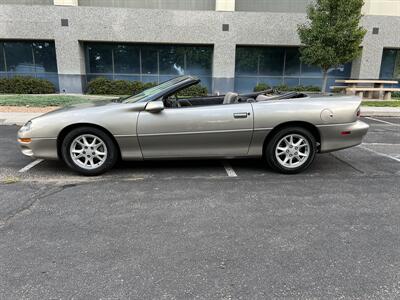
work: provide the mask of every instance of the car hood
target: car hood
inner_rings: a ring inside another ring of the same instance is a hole
[[[92,110],[107,109],[115,106],[116,105],[122,105],[119,103],[115,102],[115,100],[99,100],[97,101],[92,101],[85,103],[75,104],[66,106],[47,113],[40,116],[38,117],[49,116],[53,116],[58,114],[62,114],[67,112],[78,111],[86,111]]]

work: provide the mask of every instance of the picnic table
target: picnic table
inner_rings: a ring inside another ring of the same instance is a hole
[[[391,99],[391,93],[393,92],[400,91],[400,88],[385,87],[385,84],[398,84],[398,81],[392,80],[364,80],[351,79],[347,80],[335,80],[336,83],[344,83],[348,85],[331,86],[332,89],[343,89],[348,94],[355,94],[363,97],[365,92],[368,98],[375,98],[389,100]],[[369,86],[364,86],[367,84]]]

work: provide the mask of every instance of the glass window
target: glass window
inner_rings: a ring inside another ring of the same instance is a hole
[[[144,74],[158,74],[158,51],[156,47],[154,46],[142,46],[141,49],[142,72]]]
[[[113,73],[112,58],[112,54],[113,46],[108,44],[91,44],[87,47],[88,57],[88,67],[89,73]]]
[[[108,76],[114,79],[139,80],[146,82],[162,82],[177,76],[186,74],[208,79],[201,83],[210,89],[212,74],[212,60],[213,50],[212,46],[164,45],[156,44],[100,43],[85,43],[86,55],[86,59],[88,78],[92,75]]]
[[[174,75],[184,75],[185,73],[184,58],[185,48],[177,46],[163,46],[159,51],[159,58],[160,74],[165,74],[165,75],[169,74]]]
[[[186,47],[186,73],[194,75],[207,75],[211,74],[212,66],[212,47]]]
[[[284,84],[285,84],[290,87],[298,86],[300,83],[300,78],[285,77],[284,80]]]
[[[322,72],[320,67],[311,65],[309,65],[302,63],[301,68],[301,75],[304,76],[322,76]]]
[[[5,67],[4,53],[3,48],[3,44],[4,43],[0,42],[0,72],[2,72],[6,70]]]
[[[286,51],[285,72],[285,76],[295,76],[300,74],[300,53],[298,48],[287,48]]]
[[[55,49],[54,42],[33,42],[32,46],[33,48],[35,63],[35,68],[36,72],[40,73],[45,72],[57,72],[57,66]]]
[[[236,74],[239,75],[250,75],[257,76],[258,74],[258,67],[259,61],[260,49],[255,47],[237,47],[236,52],[235,66]]]
[[[380,78],[393,79],[395,79],[400,78],[400,50],[396,49],[384,49],[383,52],[382,56],[382,60],[380,74]]]
[[[262,48],[260,57],[259,68],[259,75],[278,76],[282,76],[283,74],[284,57],[285,49],[276,47],[266,47]]]
[[[320,68],[316,66],[312,66],[301,63],[300,56],[300,52],[298,47],[268,47],[238,46],[236,49],[235,88],[239,92],[250,92],[255,86],[254,82],[263,82],[273,87],[281,84],[285,84],[289,86],[306,85],[312,85],[321,86],[322,82],[322,72]],[[339,78],[343,79],[351,76],[352,63],[350,63],[331,69],[328,74],[330,79]],[[400,62],[398,68],[400,74]]]
[[[321,87],[323,82],[322,78],[301,78],[300,80],[300,84],[305,86],[309,85]],[[328,84],[327,86],[329,86]]]
[[[348,77],[352,76],[351,75],[351,63],[346,63],[348,64],[338,66],[338,67],[330,69],[328,72],[328,76]]]
[[[140,51],[139,47],[130,45],[117,44],[113,49],[114,53],[114,73],[130,74],[134,73],[135,74],[140,74]]]
[[[4,47],[8,72],[13,72],[22,74],[27,73],[35,73],[34,67],[32,47],[32,43],[28,42],[5,42]]]

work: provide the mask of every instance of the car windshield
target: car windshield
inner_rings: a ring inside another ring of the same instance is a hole
[[[155,95],[159,93],[164,90],[166,90],[175,85],[181,81],[182,81],[188,78],[186,77],[177,77],[164,82],[154,87],[147,89],[140,93],[129,97],[122,100],[123,103],[132,103],[139,102],[147,98]]]

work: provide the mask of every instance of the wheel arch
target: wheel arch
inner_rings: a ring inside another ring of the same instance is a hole
[[[311,123],[303,121],[288,121],[290,122],[285,122],[280,124],[276,126],[269,132],[265,138],[263,146],[263,155],[265,150],[265,149],[268,144],[276,133],[285,128],[292,127],[300,127],[309,130],[316,140],[317,144],[317,148],[319,152],[320,148],[321,140],[321,136],[319,130],[316,126]]]
[[[117,149],[119,157],[121,157],[121,153],[120,146],[115,138],[110,131],[109,131],[105,128],[99,125],[91,123],[75,123],[77,124],[72,124],[65,127],[61,130],[57,137],[57,152],[59,159],[62,159],[61,150],[61,146],[63,141],[67,134],[73,130],[74,129],[82,127],[90,127],[95,128],[102,131],[108,135],[110,137]]]

